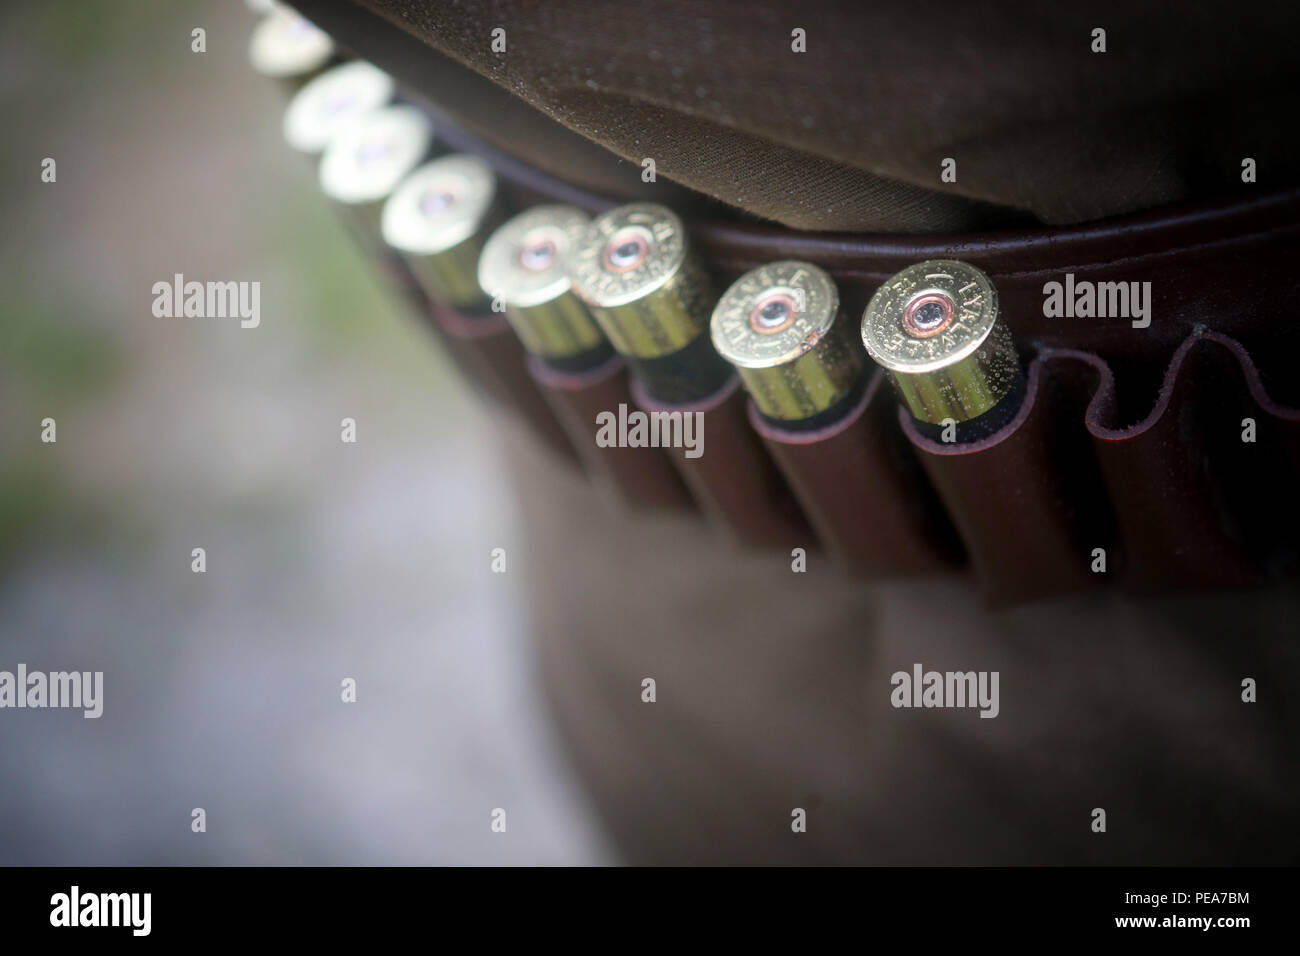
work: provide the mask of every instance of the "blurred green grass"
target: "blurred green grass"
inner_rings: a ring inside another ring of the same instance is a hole
[[[109,333],[69,320],[67,305],[48,295],[35,295],[19,275],[0,269],[0,287],[11,290],[0,313],[0,397],[4,410],[6,438],[0,458],[0,573],[10,571],[28,549],[54,542],[75,529],[81,541],[103,527],[108,511],[105,505],[76,495],[53,460],[49,446],[37,440],[40,419],[49,415],[57,420],[69,409],[107,393],[124,371],[123,357]],[[23,436],[7,432],[26,427]]]
[[[72,168],[111,177],[103,187],[88,181],[39,188],[122,188],[108,162],[130,161],[134,155],[172,156],[181,141],[195,166],[172,166],[195,183],[194,229],[203,230],[203,203],[221,203],[223,194],[238,196],[240,216],[220,218],[238,232],[217,236],[218,245],[237,252],[222,266],[274,278],[279,309],[273,321],[294,330],[284,385],[301,387],[340,366],[389,386],[416,403],[462,386],[420,321],[386,285],[382,272],[356,244],[316,184],[315,163],[291,151],[277,136],[285,98],[273,82],[253,74],[246,61],[247,43],[257,19],[237,0],[219,6],[164,0],[54,0],[5,5],[0,11],[0,50],[9,69],[0,99],[10,114],[12,136],[0,152],[0,168],[17,180],[31,179],[51,142],[84,144],[96,162]],[[111,541],[90,539],[96,529],[130,540],[132,501],[109,501],[51,465],[59,458],[38,440],[40,419],[87,412],[86,425],[144,370],[136,347],[142,315],[122,315],[123,303],[106,296],[88,302],[126,244],[151,241],[101,217],[105,205],[87,202],[74,222],[48,213],[43,194],[12,190],[3,198],[10,227],[0,245],[0,446],[0,570],[12,567],[28,551],[65,540],[64,531],[80,528],[79,546],[111,547]],[[122,115],[147,113],[165,104],[167,123],[132,125],[134,138],[106,160],[102,139],[110,125],[85,138],[75,120],[79,112],[111,107]],[[105,240],[78,246],[98,257],[87,264],[70,259],[63,232],[70,227]],[[200,24],[209,30],[205,67],[196,70],[188,32]],[[465,404],[439,401],[439,414],[463,415]],[[167,360],[183,364],[197,355],[177,352]]]
[[[0,372],[8,386],[17,384],[43,400],[63,403],[85,400],[109,388],[124,369],[123,358],[110,334],[102,329],[69,320],[68,316],[90,308],[90,304],[60,301],[50,294],[37,294],[21,276],[8,269],[0,269],[0,287],[10,291],[4,307],[0,312]]]

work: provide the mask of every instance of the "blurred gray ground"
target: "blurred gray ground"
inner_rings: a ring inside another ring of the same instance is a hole
[[[105,712],[97,721],[72,711],[0,710],[0,864],[297,863],[594,863],[612,859],[546,722],[528,645],[522,561],[503,576],[488,573],[490,548],[518,546],[519,529],[496,426],[445,365],[428,335],[384,291],[315,187],[314,169],[280,140],[281,90],[246,67],[246,43],[255,19],[240,3],[59,2],[8,4],[0,15],[0,90],[6,118],[0,320],[0,669],[105,671]],[[245,331],[234,319],[155,319],[152,284],[179,272],[194,280],[261,280],[262,327]],[[338,440],[343,416],[358,420],[358,444]],[[57,419],[58,444],[41,444],[39,421]],[[190,53],[190,29],[206,28],[208,53]],[[57,184],[39,182],[41,159],[57,159]],[[358,703],[340,702],[342,678],[358,680]],[[208,833],[189,831],[193,807],[207,810]],[[207,549],[207,573],[190,572],[193,547]],[[507,809],[507,834],[489,830],[494,807]]]

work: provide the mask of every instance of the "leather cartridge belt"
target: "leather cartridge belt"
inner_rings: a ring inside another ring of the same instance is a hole
[[[918,394],[880,368],[845,399],[861,432],[847,443],[838,424],[792,436],[749,403],[748,423],[789,478],[796,500],[813,525],[834,531],[819,505],[855,479],[871,483],[870,503],[882,515],[907,517],[856,528],[855,566],[874,574],[913,572],[967,561],[992,601],[1015,602],[1096,586],[1148,592],[1248,586],[1296,573],[1300,515],[1294,492],[1300,473],[1300,382],[1287,372],[1300,341],[1300,326],[1291,320],[1300,287],[1300,189],[1192,207],[1168,208],[1079,226],[1004,230],[983,234],[907,236],[804,233],[728,217],[682,216],[692,259],[714,298],[744,275],[774,262],[806,263],[824,272],[839,293],[838,311],[855,325],[880,289],[920,262],[967,264],[986,277],[997,297],[997,348],[1008,354],[1005,415],[986,431],[952,438],[935,432],[945,406],[929,417]],[[751,542],[797,541],[805,526],[785,499],[768,504],[750,488],[761,452],[737,430],[735,379],[712,395],[665,407],[708,412],[732,430],[701,479],[683,474],[698,500],[737,527],[768,527]],[[538,170],[462,131],[431,103],[416,103],[432,120],[440,150],[475,154],[492,167],[505,211],[515,213],[543,203],[561,203],[600,216],[617,204]],[[456,303],[435,304],[444,331],[465,319],[464,341],[474,339],[482,317],[455,317]],[[553,362],[533,375],[543,386],[582,376]],[[590,374],[606,375],[619,364],[602,356]],[[657,399],[633,383],[632,394],[643,406]],[[606,333],[617,350],[634,349],[606,326]],[[917,322],[941,321],[939,313],[917,312]]]
[[[1300,507],[1294,492],[1300,473],[1300,379],[1288,372],[1300,346],[1300,325],[1290,320],[1300,288],[1300,189],[1236,201],[1158,210],[1085,225],[944,236],[812,234],[718,218],[685,220],[697,252],[719,291],[747,271],[777,260],[798,260],[821,266],[838,285],[846,314],[857,318],[881,283],[913,263],[955,258],[982,269],[997,289],[1001,316],[1023,360],[1026,390],[1018,411],[1004,427],[980,440],[947,444],[918,428],[889,387],[868,388],[871,409],[904,438],[925,475],[919,476],[881,445],[872,466],[892,473],[891,491],[936,498],[987,595],[1000,604],[1097,586],[1156,593],[1247,586],[1296,573]],[[616,204],[546,175],[446,125],[443,138],[487,157],[520,204],[560,200],[598,214]],[[1101,314],[1114,284],[1146,293],[1146,317]],[[881,547],[880,571],[914,569],[919,542]]]

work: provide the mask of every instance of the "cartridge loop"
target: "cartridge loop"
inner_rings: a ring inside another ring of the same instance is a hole
[[[382,227],[385,242],[403,253],[421,283],[434,298],[462,309],[478,309],[486,307],[486,296],[477,276],[482,247],[495,217],[497,192],[495,175],[487,161],[468,154],[452,154],[433,160],[413,172],[400,184],[383,208]]]
[[[707,280],[688,254],[686,238],[680,217],[664,206],[648,203],[635,203],[616,208],[593,219],[567,259],[575,293],[586,302],[614,348],[628,357],[653,359],[679,351],[696,340],[707,326],[710,305]]]
[[[889,278],[874,294],[862,317],[861,337],[869,356],[892,373],[895,385],[914,416],[922,422],[941,425],[946,419],[965,423],[991,410],[1011,391],[1020,374],[1019,361],[1008,328],[999,320],[996,288],[981,270],[956,260],[932,260],[912,265]]]
[[[550,358],[563,358],[587,352],[603,343],[605,338],[584,304],[575,296],[565,266],[571,248],[583,235],[590,220],[586,213],[572,205],[550,204],[531,208],[508,221],[490,236],[483,248],[478,267],[478,282],[486,294],[502,301],[511,324],[530,353]]]
[[[743,275],[719,299],[711,320],[712,342],[720,354],[736,367],[758,409],[769,418],[788,421],[804,420],[823,413],[845,398],[861,379],[865,361],[850,323],[836,320],[840,312],[838,291],[829,275],[813,264],[790,259],[766,264]]]

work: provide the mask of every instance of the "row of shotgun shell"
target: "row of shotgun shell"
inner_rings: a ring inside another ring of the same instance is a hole
[[[1003,427],[1020,409],[1025,377],[988,276],[969,264],[945,259],[918,263],[889,278],[872,297],[858,325],[844,316],[832,277],[811,262],[777,261],[752,269],[717,296],[678,216],[663,205],[633,202],[592,217],[577,207],[547,203],[510,216],[490,165],[475,155],[439,153],[427,113],[401,97],[392,78],[364,60],[343,61],[328,36],[282,6],[257,25],[249,52],[256,69],[285,82],[293,93],[283,123],[290,145],[319,159],[320,188],[348,213],[357,234],[415,303],[471,383],[522,415],[551,446],[576,459],[604,486],[630,506],[702,508],[742,543],[799,548],[816,539],[861,572],[922,571],[950,564],[956,550],[932,503],[909,478],[888,427],[865,411],[880,380],[870,360],[887,370],[920,435],[947,442],[973,442]],[[703,414],[705,453],[692,456],[683,448],[597,446],[596,416],[621,409]]]

